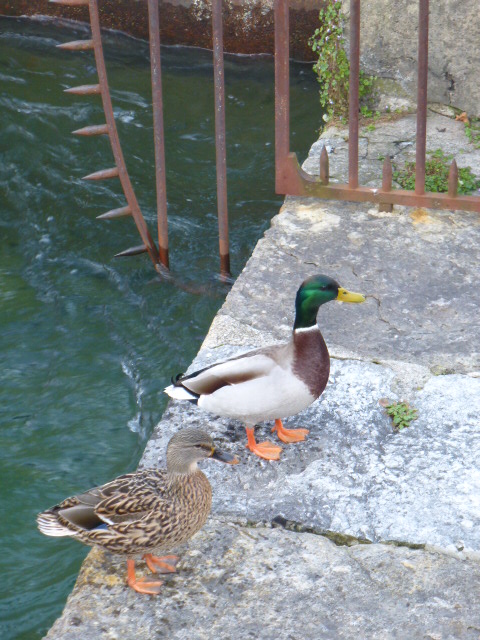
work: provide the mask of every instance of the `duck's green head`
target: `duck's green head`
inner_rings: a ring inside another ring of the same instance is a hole
[[[365,301],[365,297],[357,293],[352,293],[343,288],[333,279],[325,275],[320,274],[311,277],[305,280],[297,292],[295,305],[296,307],[296,313],[294,329],[308,328],[316,324],[316,318],[319,307],[323,304],[332,300],[337,300],[343,302],[360,303]]]

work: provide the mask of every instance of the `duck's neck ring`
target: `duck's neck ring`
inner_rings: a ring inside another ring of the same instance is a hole
[[[294,327],[294,332],[295,334],[314,331],[319,331],[319,327],[316,323],[315,324],[307,327]]]

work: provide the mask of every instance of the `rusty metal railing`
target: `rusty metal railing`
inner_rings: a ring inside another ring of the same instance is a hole
[[[158,250],[153,240],[139,206],[125,163],[116,127],[103,52],[99,19],[98,0],[50,0],[50,2],[66,6],[88,6],[92,33],[92,39],[63,43],[59,48],[74,51],[94,50],[96,66],[99,80],[98,84],[69,88],[66,92],[78,95],[101,94],[106,124],[87,126],[72,133],[79,135],[92,136],[105,134],[109,136],[116,167],[97,171],[84,177],[88,180],[119,178],[128,204],[98,216],[99,219],[110,219],[132,215],[143,244],[118,253],[116,257],[134,255],[147,252],[155,267],[163,275],[168,275],[169,263],[168,230],[165,155],[161,74],[160,32],[158,0],[148,0],[149,30],[152,86],[152,95],[157,203]],[[226,150],[222,12],[222,0],[212,0],[212,20],[215,97],[215,120],[218,216],[220,264],[220,275],[223,282],[230,282],[230,267],[228,223]]]
[[[417,120],[416,137],[416,164],[415,191],[392,189],[392,168],[390,158],[385,158],[382,175],[382,187],[377,189],[359,185],[358,176],[360,27],[360,0],[350,0],[350,75],[349,98],[349,143],[348,184],[329,183],[329,155],[324,147],[320,156],[319,177],[310,175],[301,168],[295,154],[289,151],[289,35],[288,0],[275,0],[274,8],[275,12],[275,139],[276,193],[303,196],[313,196],[321,198],[376,203],[382,208],[389,208],[394,204],[432,208],[459,209],[480,212],[480,196],[457,195],[458,173],[456,162],[452,161],[450,168],[447,193],[425,193],[425,186],[427,97],[429,0],[419,0]]]
[[[128,205],[98,216],[99,219],[111,219],[126,216],[132,216],[142,240],[143,245],[132,247],[117,254],[117,256],[129,256],[147,252],[156,268],[159,264],[159,255],[142,214],[130,180],[124,159],[117,131],[108,84],[108,80],[104,58],[101,38],[97,0],[49,0],[57,4],[75,6],[88,6],[91,26],[92,39],[69,42],[59,45],[59,48],[73,51],[93,49],[94,53],[99,83],[94,85],[84,85],[67,89],[67,93],[79,95],[101,95],[106,124],[88,126],[72,132],[77,135],[95,136],[105,134],[109,136],[115,163],[115,167],[94,172],[84,177],[85,180],[101,180],[119,177],[120,182]]]

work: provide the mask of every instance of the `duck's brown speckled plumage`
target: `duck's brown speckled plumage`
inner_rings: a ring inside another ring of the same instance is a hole
[[[37,519],[40,530],[49,536],[71,536],[88,545],[96,545],[129,558],[139,555],[152,554],[171,549],[191,538],[205,523],[211,508],[212,492],[207,477],[196,467],[199,460],[210,457],[235,464],[237,460],[231,455],[217,451],[207,433],[197,429],[185,429],[172,437],[167,450],[167,470],[149,468],[121,476],[106,484],[69,498],[40,514]]]
[[[170,478],[166,471],[152,468],[121,476],[108,484],[93,489],[81,495],[68,498],[42,514],[44,519],[50,518],[71,531],[76,539],[88,545],[98,545],[114,553],[130,557],[147,553],[157,553],[171,549],[186,541],[202,528],[206,521],[211,508],[212,492],[206,476],[198,469],[192,475],[174,474]],[[86,514],[81,517],[90,522],[92,528],[86,529],[61,514],[63,510],[84,506]],[[110,521],[107,529],[96,529],[95,526],[101,526]]]

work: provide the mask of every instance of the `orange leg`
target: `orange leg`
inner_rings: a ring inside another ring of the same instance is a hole
[[[247,439],[247,448],[251,450],[256,455],[267,460],[279,460],[282,448],[268,441],[260,443],[256,443],[254,433],[254,428],[250,428],[246,427]]]
[[[135,573],[135,561],[132,559],[127,559],[127,584],[132,588],[139,593],[143,593],[152,595],[156,595],[160,593],[163,582],[159,581],[154,581],[143,578],[137,579]]]
[[[176,564],[178,563],[179,557],[174,555],[170,555],[166,556],[158,557],[151,554],[145,554],[143,557],[148,567],[152,573],[158,573],[162,574],[175,573],[176,571]]]
[[[275,425],[272,429],[272,433],[276,431],[279,438],[282,442],[287,443],[291,443],[295,442],[304,441],[306,436],[309,432],[309,430],[301,428],[292,430],[284,428],[281,419],[275,419]]]

